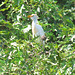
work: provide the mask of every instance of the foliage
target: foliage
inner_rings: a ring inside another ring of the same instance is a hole
[[[56,0],[18,0],[7,0],[3,1],[1,0],[0,3],[1,3],[0,6],[0,75],[27,75],[25,74],[32,75],[70,75],[74,75],[75,73],[75,35],[75,23],[74,25],[75,14],[74,9],[75,11],[74,4],[74,0],[62,0],[64,1]],[[31,27],[28,31],[28,26],[31,26],[28,24],[31,24],[31,20],[27,18],[27,16],[35,13],[39,16],[39,23],[43,28],[45,31],[45,33],[47,38],[46,40],[45,49],[44,49],[37,43],[35,41],[36,38],[32,39]]]

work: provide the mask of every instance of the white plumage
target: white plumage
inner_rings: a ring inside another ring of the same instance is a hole
[[[41,25],[38,25],[37,22],[38,16],[35,14],[31,14],[33,15],[30,15],[27,17],[32,19],[32,29],[33,39],[35,35],[35,37],[39,36],[40,40],[39,38],[40,43],[42,41],[44,47],[44,40],[46,39],[44,31]]]

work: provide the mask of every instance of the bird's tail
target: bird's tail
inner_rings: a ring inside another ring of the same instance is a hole
[[[46,40],[46,36],[44,35],[42,36],[41,37],[42,40]]]

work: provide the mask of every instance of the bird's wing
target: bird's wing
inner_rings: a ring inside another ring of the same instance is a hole
[[[36,25],[36,27],[37,31],[36,36],[43,36],[44,35],[44,31],[42,27],[40,26],[42,25]]]

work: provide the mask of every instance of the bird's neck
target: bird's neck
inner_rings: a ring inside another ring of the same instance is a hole
[[[32,21],[32,26],[35,26],[37,23],[37,19],[36,19]]]

